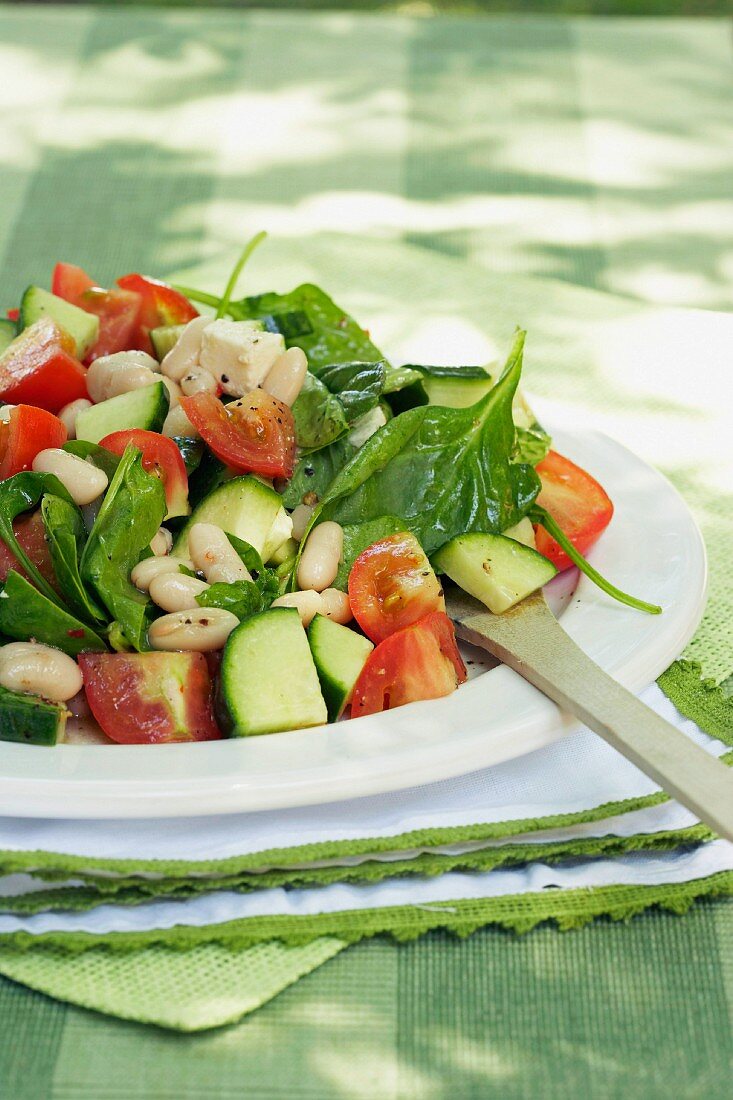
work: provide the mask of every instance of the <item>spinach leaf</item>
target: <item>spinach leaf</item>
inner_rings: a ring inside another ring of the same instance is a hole
[[[408,527],[404,520],[392,515],[384,515],[360,524],[348,524],[343,527],[344,537],[342,556],[337,575],[333,583],[333,587],[346,591],[350,572],[356,558],[368,547],[377,541],[390,535],[406,531]]]
[[[38,589],[54,604],[61,605],[58,595],[41,574],[38,569],[19,545],[13,530],[13,520],[22,513],[36,507],[45,493],[52,494],[73,505],[72,498],[62,484],[54,475],[29,471],[16,474],[0,483],[0,538],[22,567]]]
[[[12,569],[0,594],[0,631],[10,637],[25,641],[32,639],[57,648],[72,656],[88,650],[101,651],[107,649],[101,638],[87,626],[55,604]]]
[[[325,384],[309,372],[306,376],[303,387],[292,407],[297,443],[302,452],[309,453],[327,446],[344,434],[349,429],[343,405],[339,399],[331,393]]]
[[[197,597],[197,603],[203,607],[216,607],[230,611],[242,620],[267,609],[275,598],[280,594],[280,584],[277,574],[263,565],[261,557],[254,547],[229,533],[228,538],[251,574],[252,580],[229,583],[214,583]]]
[[[80,511],[75,505],[59,497],[45,494],[41,504],[41,511],[46,533],[46,538],[59,587],[71,610],[81,619],[103,624],[107,616],[86,590],[81,580],[79,569],[79,559],[86,537],[86,531]]]
[[[80,566],[81,577],[93,590],[106,607],[133,648],[139,651],[147,649],[147,630],[156,610],[146,596],[133,586],[129,578],[132,569],[147,550],[150,542],[161,524],[166,510],[165,494],[161,480],[143,471],[141,451],[133,447],[127,447],[108,489],[83,553]]]
[[[279,582],[276,572],[263,564],[261,557],[255,548],[250,544],[231,534],[227,534],[228,539],[239,555],[250,574],[255,585],[268,606],[279,593]]]
[[[101,447],[97,444],[82,440],[71,440],[65,443],[63,449],[80,458],[90,460],[94,466],[103,471],[107,475],[109,482],[114,478],[121,457],[106,449]]]
[[[516,441],[511,402],[521,374],[524,333],[518,332],[501,379],[484,398],[469,408],[457,409],[427,405],[400,414],[367,441],[332,483],[311,523],[331,518],[343,524],[362,523],[386,514],[401,515],[429,555],[456,535],[472,531],[501,532],[524,516],[540,491],[540,480],[531,466],[510,462]]]
[[[336,395],[343,409],[346,421],[350,425],[374,408],[378,403],[385,386],[386,376],[386,364],[384,360],[373,362],[333,363],[315,371],[317,378],[326,386],[330,393]]]
[[[342,437],[328,446],[316,452],[301,457],[296,465],[293,476],[283,490],[283,503],[286,508],[293,509],[299,504],[303,503],[306,496],[315,503],[322,499],[330,485],[338,473],[351,459],[357,453],[357,449],[351,445],[346,437]]]
[[[178,436],[173,438],[173,442],[177,445],[183,459],[187,475],[190,477],[198,468],[203,458],[205,451],[205,445],[201,439]]]
[[[525,463],[535,466],[545,458],[551,447],[551,437],[536,420],[529,428],[517,427],[517,438],[513,461]]]

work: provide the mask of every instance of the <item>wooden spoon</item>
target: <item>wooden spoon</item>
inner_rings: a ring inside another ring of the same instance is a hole
[[[563,709],[572,712],[719,835],[733,842],[733,771],[636,698],[601,669],[571,639],[552,614],[541,592],[535,593],[501,615],[495,615],[471,597],[455,589],[446,594],[447,611],[454,623],[458,637],[491,653],[529,681]]]

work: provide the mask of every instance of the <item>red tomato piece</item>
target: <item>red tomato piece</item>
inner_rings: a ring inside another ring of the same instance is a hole
[[[132,348],[142,304],[141,296],[131,291],[118,289],[108,290],[98,287],[82,268],[70,264],[58,263],[54,269],[51,292],[82,309],[99,317],[100,325],[99,336],[88,357],[89,362],[101,356]]]
[[[22,332],[5,350],[0,357],[0,396],[6,403],[34,405],[55,413],[69,402],[79,398],[88,398],[85,367],[71,353],[74,347],[73,339],[59,328],[50,318],[41,318]]]
[[[186,297],[164,282],[135,273],[124,276],[117,280],[118,286],[123,290],[133,292],[141,297],[141,308],[135,332],[135,347],[154,355],[149,333],[152,329],[162,326],[184,324],[198,316],[198,312]]]
[[[94,717],[108,737],[121,744],[146,744],[187,741],[205,741],[222,738],[213,716],[212,687],[204,655],[200,653],[153,652],[147,653],[82,653],[78,658],[88,702]]]
[[[7,318],[15,322],[19,321],[20,312],[19,308],[15,307],[7,309]]]
[[[255,390],[235,402],[225,405],[212,394],[200,393],[181,399],[181,406],[214,455],[229,466],[239,471],[255,472],[264,476],[289,478],[293,473],[296,452],[295,425],[290,408],[262,390]]]
[[[11,411],[9,421],[0,423],[0,481],[20,472],[31,469],[34,458],[42,449],[62,447],[67,438],[67,429],[60,419],[46,410],[21,403]]]
[[[57,584],[49,549],[45,534],[45,528],[40,511],[21,516],[13,521],[13,531],[20,546],[25,552],[27,556],[36,566],[43,577],[55,589]],[[4,583],[10,571],[14,570],[26,579],[33,583],[21,565],[4,543],[0,539],[0,583]]]
[[[130,444],[142,451],[142,465],[146,471],[158,477],[163,483],[166,495],[167,517],[187,515],[189,511],[188,500],[188,478],[184,462],[180,452],[173,440],[154,432],[141,429],[128,429],[112,433],[100,440],[100,446],[120,456]]]
[[[392,634],[376,646],[369,656],[354,688],[351,706],[351,717],[358,717],[388,710],[416,701],[437,698],[450,694],[467,679],[466,669],[457,647],[453,623],[444,612],[431,612],[416,622]]]
[[[403,629],[432,611],[445,611],[445,604],[441,585],[417,539],[409,531],[392,535],[378,541],[362,552],[354,562],[348,580],[349,597],[352,611],[362,630],[372,641],[379,643],[397,630]]]
[[[548,511],[565,533],[578,551],[584,556],[610,522],[614,511],[613,503],[599,483],[588,473],[560,454],[550,451],[546,457],[535,467],[543,485],[536,502]],[[570,568],[573,563],[552,537],[540,525],[535,528],[537,550],[549,559],[561,571]]]

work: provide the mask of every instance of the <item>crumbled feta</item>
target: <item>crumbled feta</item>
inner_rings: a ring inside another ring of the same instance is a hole
[[[379,405],[374,408],[355,421],[347,437],[352,446],[359,448],[378,430],[387,423],[385,412]]]
[[[199,360],[200,366],[216,377],[225,393],[235,396],[241,396],[257,388],[263,381],[275,361],[285,351],[285,343],[282,335],[264,331],[258,321],[231,321],[222,319],[214,321],[204,329]]]

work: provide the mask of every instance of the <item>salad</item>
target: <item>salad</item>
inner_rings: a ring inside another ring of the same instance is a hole
[[[615,597],[644,611],[660,610],[614,589],[582,557],[612,519],[613,504],[593,477],[556,452],[519,390],[525,334],[518,330],[503,370],[390,363],[359,324],[315,284],[235,299],[236,280],[261,235],[246,247],[221,297],[130,273],[105,290],[74,264],[57,263],[49,290],[31,285],[0,330],[0,739],[50,746],[63,740],[68,716],[91,714],[109,742],[144,744],[261,735],[353,718],[452,693],[467,677],[445,606],[444,585],[454,583],[500,614],[574,564]]]

